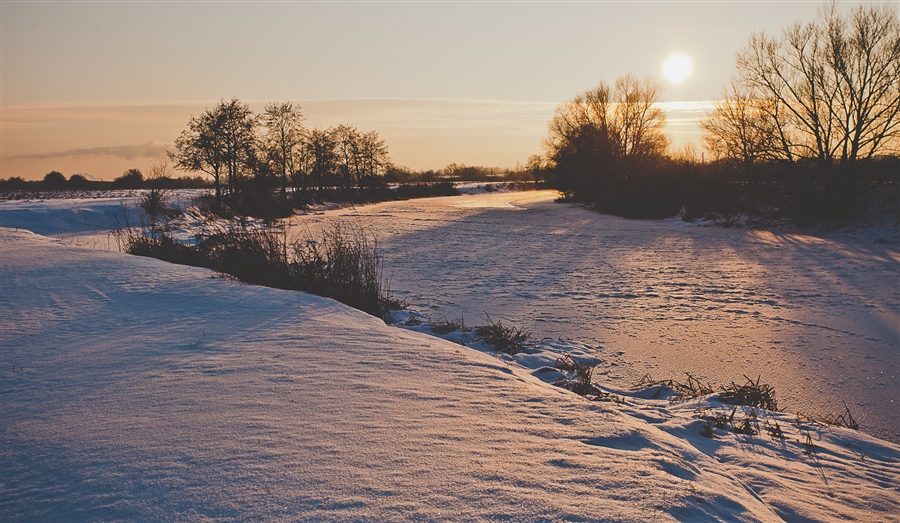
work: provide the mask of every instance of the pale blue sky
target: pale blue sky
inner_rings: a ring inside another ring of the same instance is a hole
[[[364,130],[377,129],[387,141],[395,162],[415,168],[439,168],[450,162],[510,166],[537,152],[553,107],[603,80],[610,83],[626,73],[658,77],[666,88],[665,101],[711,101],[732,73],[734,56],[754,31],[777,32],[794,21],[812,21],[821,2],[78,2],[2,1],[2,79],[2,176],[42,177],[49,169],[90,173],[94,178],[110,179],[129,167],[146,168],[152,158],[116,156],[109,147],[171,144],[190,117],[223,98],[236,97],[259,106],[274,99],[300,101],[310,125],[354,124]],[[695,72],[683,85],[666,84],[660,73],[663,60],[676,51],[692,58]],[[696,139],[696,132],[678,120],[694,113],[671,113],[676,143]]]

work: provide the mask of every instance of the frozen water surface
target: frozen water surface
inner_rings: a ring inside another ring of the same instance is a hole
[[[333,219],[355,219],[378,234],[394,292],[419,311],[435,319],[464,319],[469,326],[485,322],[485,314],[526,328],[537,337],[568,338],[621,353],[629,363],[618,376],[617,386],[629,385],[648,372],[656,379],[683,378],[684,371],[711,383],[743,382],[745,375],[775,385],[782,409],[820,416],[843,413],[843,401],[866,431],[896,442],[900,440],[900,253],[897,242],[876,243],[879,232],[816,234],[695,226],[675,220],[631,220],[598,214],[575,205],[554,203],[555,192],[538,191],[517,193],[493,193],[386,203],[296,218],[313,229]]]

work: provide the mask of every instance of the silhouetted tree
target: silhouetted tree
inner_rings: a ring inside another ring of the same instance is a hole
[[[0,180],[0,190],[5,191],[14,191],[23,190],[27,188],[28,184],[24,179],[20,177],[14,176],[4,180]]]
[[[653,160],[664,155],[669,141],[662,131],[665,121],[664,113],[656,106],[662,91],[658,84],[649,79],[641,81],[629,75],[617,80],[613,88],[602,82],[597,88],[588,91],[557,107],[549,126],[548,137],[545,142],[546,164],[540,170],[550,184],[572,197],[596,201]]]
[[[73,174],[69,179],[68,183],[71,188],[78,189],[85,189],[90,187],[91,183],[84,175],[80,174]]]
[[[177,168],[192,172],[202,172],[212,177],[215,191],[215,200],[217,209],[221,206],[222,194],[221,179],[226,170],[224,143],[224,137],[220,130],[220,124],[221,118],[216,109],[211,111],[207,109],[198,117],[191,116],[187,127],[174,142],[177,152],[170,152],[169,156]]]
[[[57,171],[51,171],[45,175],[42,181],[42,188],[47,189],[58,189],[65,188],[67,183],[66,177],[61,173]]]
[[[187,128],[175,142],[177,152],[169,154],[176,166],[184,170],[204,172],[212,176],[215,184],[217,206],[221,203],[222,193],[220,179],[225,175],[227,182],[226,193],[234,201],[239,190],[239,186],[252,170],[251,166],[256,160],[256,136],[257,118],[247,105],[235,99],[226,102],[222,101],[212,110],[207,109],[198,119],[192,116]]]
[[[769,101],[753,98],[747,89],[733,82],[729,88],[723,92],[715,108],[700,124],[704,132],[703,137],[704,143],[715,159],[728,159],[737,161],[745,170],[760,161],[778,159],[781,155],[781,145],[780,132],[774,119],[770,117]]]
[[[267,104],[261,119],[266,130],[264,141],[264,147],[274,172],[280,177],[282,201],[287,199],[286,192],[288,181],[293,178],[300,167],[300,150],[302,146],[305,131],[302,125],[303,118],[299,106],[295,106],[292,102]]]
[[[113,180],[113,186],[118,188],[129,189],[136,189],[144,187],[144,178],[142,172],[138,169],[129,169],[120,176]]]
[[[360,176],[361,153],[360,148],[360,134],[356,128],[348,125],[340,125],[332,130],[332,135],[335,142],[335,150],[338,170],[343,181],[344,188],[349,189],[354,186],[354,182],[359,180]]]
[[[305,170],[314,186],[320,190],[328,183],[331,178],[337,175],[338,167],[338,155],[336,149],[336,140],[332,129],[325,130],[314,128],[308,134],[304,149],[304,157],[307,169]]]
[[[381,139],[376,131],[371,131],[359,136],[359,142],[360,168],[357,174],[361,184],[372,187],[384,182],[383,179],[390,165],[390,161],[387,144]]]
[[[836,164],[851,167],[860,160],[869,159],[878,154],[897,154],[900,137],[900,24],[895,9],[885,4],[859,5],[846,16],[840,15],[834,2],[822,9],[817,20],[808,24],[796,24],[785,29],[780,37],[772,38],[760,33],[752,36],[747,47],[739,53],[737,63],[737,82],[748,90],[751,97],[766,102],[758,105],[777,128],[781,157],[791,163],[807,158],[826,168]]]
[[[821,7],[816,21],[805,24],[797,23],[783,30],[780,36],[770,37],[762,33],[754,34],[737,58],[737,72],[721,102],[701,125],[707,147],[716,157],[734,160],[746,169],[761,160],[771,167],[775,161],[787,167],[784,171],[791,190],[787,193],[798,203],[815,206],[830,215],[846,213],[865,172],[858,166],[879,156],[900,154],[900,22],[894,9],[884,4],[855,6],[848,15],[840,14],[836,2]]]
[[[257,119],[248,106],[235,98],[227,102],[221,102],[216,109],[218,124],[217,129],[222,135],[223,158],[227,172],[229,193],[233,196],[239,191],[239,185],[252,171],[251,166],[256,159],[255,154]]]
[[[610,129],[617,145],[619,154],[624,158],[644,158],[664,155],[669,144],[669,140],[662,131],[665,124],[665,114],[657,105],[663,92],[661,86],[655,81],[648,78],[642,81],[630,74],[616,80],[613,93],[614,115]]]

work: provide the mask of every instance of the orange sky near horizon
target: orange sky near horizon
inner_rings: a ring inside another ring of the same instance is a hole
[[[51,170],[108,181],[130,168],[144,169],[163,155],[191,118],[222,99],[239,98],[259,112],[266,101],[299,101],[309,127],[350,124],[364,131],[377,130],[388,146],[394,163],[416,169],[440,169],[450,162],[509,168],[538,153],[555,106],[586,90],[629,73],[657,78],[666,89],[667,131],[675,147],[688,142],[699,144],[698,120],[715,97],[733,71],[734,55],[755,31],[777,32],[795,22],[813,20],[819,3],[806,1],[680,2],[659,1],[533,2],[124,2],[31,2],[2,0],[0,12],[0,176],[38,179]],[[679,84],[663,78],[663,61],[676,52],[692,60],[693,74]]]
[[[362,131],[377,130],[388,145],[391,157],[396,164],[418,170],[439,169],[450,163],[508,168],[525,163],[529,155],[539,153],[556,103],[449,100],[320,100],[299,102],[308,127],[326,127],[343,123],[357,126]],[[110,180],[132,167],[144,171],[155,161],[163,159],[192,114],[198,114],[214,104],[185,104],[158,105],[96,105],[36,108],[14,108],[4,111],[4,147],[0,162],[3,177],[18,176],[28,180],[40,179],[54,169],[68,176],[78,173],[95,180]],[[698,133],[696,122],[705,112],[702,104],[675,104],[667,110],[668,120],[667,131],[675,145],[696,140]],[[48,150],[39,146],[44,142],[67,143],[68,149]],[[250,107],[259,112],[265,103],[253,101]],[[99,147],[96,143],[113,144]],[[149,136],[155,139],[141,142]]]

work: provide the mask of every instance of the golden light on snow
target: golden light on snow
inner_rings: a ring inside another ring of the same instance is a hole
[[[691,74],[692,70],[692,62],[690,58],[681,54],[673,54],[667,58],[663,64],[663,74],[668,81],[677,84],[683,83]]]

